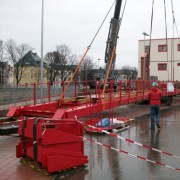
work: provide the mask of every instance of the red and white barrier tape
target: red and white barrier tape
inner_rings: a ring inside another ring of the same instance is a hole
[[[95,143],[99,145],[113,150],[121,153],[126,154],[133,157],[149,162],[157,165],[169,168],[175,170],[180,171],[180,168],[176,168],[168,165],[166,164],[161,163],[156,161],[153,161],[144,157],[132,154],[126,151],[119,149],[113,147],[99,142],[98,141],[83,137],[82,136],[83,140],[91,141],[89,142]]]
[[[130,143],[135,144],[137,145],[145,148],[151,150],[158,152],[167,156],[170,156],[176,158],[180,158],[180,156],[174,155],[171,153],[166,152],[152,147],[147,145],[145,145],[141,143],[139,143],[133,140],[126,138],[125,138],[114,133],[109,132],[105,130],[103,130],[100,128],[94,127],[96,126],[89,125],[77,119],[77,117],[74,118],[78,121],[78,122],[87,126],[91,128],[96,129],[100,132],[106,133],[107,134],[118,139],[120,139],[124,141],[126,141]]]
[[[176,168],[169,165],[165,164],[155,161],[153,161],[144,157],[132,154],[126,151],[112,147],[112,146],[101,143],[95,140],[90,139],[85,137],[79,136],[81,138],[85,141],[86,140],[99,145],[113,150],[121,153],[126,154],[133,157],[149,162],[157,165],[169,168],[175,170],[180,171],[180,168]],[[119,138],[118,137],[116,134],[110,133],[106,131],[102,130],[99,128],[93,127],[95,126],[87,125],[89,126],[96,129],[101,130],[101,131],[110,135],[114,137],[115,137]],[[129,139],[128,141],[126,138],[122,138],[120,135],[119,137],[124,140],[124,139],[129,142],[139,145],[141,143],[133,143],[135,142]],[[42,133],[42,137],[43,136],[46,130],[46,127]],[[76,119],[77,121],[82,124],[86,124],[85,123],[80,121]],[[34,144],[37,142],[35,141],[32,143]],[[153,150],[156,148],[150,148]],[[23,121],[21,120],[16,120],[19,121]],[[159,149],[158,152],[161,152]],[[168,155],[171,153],[167,153]],[[145,147],[147,147],[146,145]]]

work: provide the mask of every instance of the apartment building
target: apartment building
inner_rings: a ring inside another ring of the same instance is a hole
[[[171,38],[165,39],[167,38],[163,39],[152,39],[151,42],[151,49],[150,46],[150,39],[139,40],[138,48],[139,46],[138,55],[138,78],[146,80],[151,79],[159,80],[163,81],[176,81],[176,80],[180,81],[180,39],[178,38]]]
[[[14,69],[14,84],[17,84],[17,77],[19,81],[18,84],[23,84],[40,83],[40,66],[41,58],[36,54],[38,53],[32,53],[34,52],[30,51],[25,55],[15,64]],[[43,82],[47,82],[47,65],[44,61],[43,64]]]

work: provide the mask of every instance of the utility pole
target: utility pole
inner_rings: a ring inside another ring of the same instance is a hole
[[[99,77],[99,63],[100,59],[98,59],[98,79]]]
[[[141,33],[144,35],[144,56],[143,69],[143,79],[146,80],[147,80],[146,75],[146,56],[145,58],[146,54],[146,50],[145,48],[146,46],[145,41],[145,37],[150,35],[145,32]]]
[[[42,10],[41,25],[41,59],[40,74],[40,80],[41,78],[40,82],[42,83],[40,83],[41,95],[41,102],[43,102],[43,34],[44,28],[43,30],[44,22],[44,0],[42,0]]]

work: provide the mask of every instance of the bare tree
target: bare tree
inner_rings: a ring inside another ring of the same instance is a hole
[[[59,45],[61,46],[57,46],[57,50],[59,54],[59,58],[58,59],[60,66],[60,77],[62,81],[66,81],[66,80],[70,74],[69,74],[67,69],[68,59],[71,53],[71,50],[67,47],[69,46],[63,45]]]
[[[24,43],[20,43],[22,44],[18,45],[16,49],[17,53],[18,59],[21,59],[27,52],[31,50],[32,52],[33,48],[31,47],[29,46],[31,45]]]
[[[4,41],[0,40],[0,84],[3,85],[4,81],[4,77],[3,79],[4,75],[3,64],[4,57],[3,59],[3,51],[4,53],[3,48],[3,42]]]
[[[19,45],[17,45],[16,41],[15,41],[12,39],[8,39],[5,43],[6,58],[9,62],[9,63],[13,65],[13,73],[16,81],[16,85],[18,85],[21,80],[24,68],[24,62],[19,60],[29,51],[33,49],[28,45],[29,44],[23,43]]]
[[[45,57],[45,61],[47,62],[49,68],[48,69],[47,77],[50,82],[54,82],[56,77],[58,76],[59,72],[58,59],[59,55],[57,51],[52,51],[54,52],[48,52]]]
[[[57,76],[59,76],[62,81],[66,81],[67,79],[71,74],[74,70],[74,68],[77,63],[77,59],[76,55],[71,54],[71,51],[67,45],[59,45],[58,47],[57,45],[57,50],[52,52],[48,52],[45,57],[45,59],[47,63],[49,68],[48,69],[48,77],[49,81],[54,82]]]
[[[127,79],[127,80],[136,79],[137,77],[137,72],[138,74],[137,69],[136,67],[132,67],[128,65],[126,65],[122,67],[121,70],[123,71],[123,75],[126,75]]]
[[[138,70],[135,66],[133,67],[132,68],[132,79],[136,80],[138,75]]]
[[[80,68],[82,75],[82,79],[83,81],[88,80],[92,80],[93,79],[92,74],[92,72],[91,72],[94,66],[93,59],[92,58],[87,56],[82,63]]]

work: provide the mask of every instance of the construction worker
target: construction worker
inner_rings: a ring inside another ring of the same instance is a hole
[[[152,87],[149,93],[149,99],[151,107],[151,128],[149,129],[154,130],[155,130],[155,121],[158,128],[159,130],[160,128],[160,108],[162,95],[162,91],[158,88],[158,84],[157,82],[153,82],[152,85]]]

